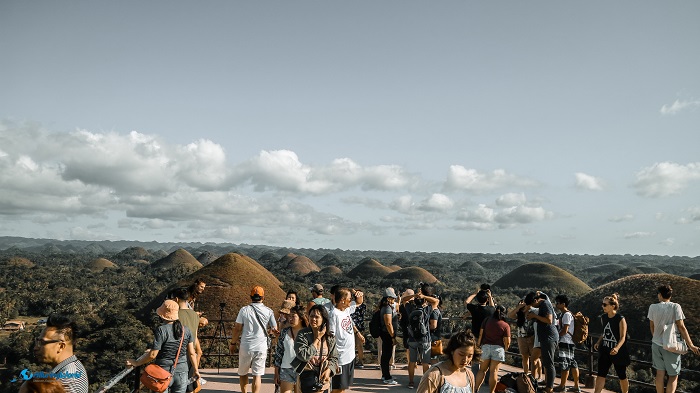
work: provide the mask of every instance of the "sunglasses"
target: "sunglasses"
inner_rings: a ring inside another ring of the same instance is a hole
[[[61,342],[66,342],[63,340],[59,340],[61,339],[55,340],[46,340],[42,338],[39,338],[35,339],[35,344],[39,346],[44,346],[49,344]]]
[[[603,307],[610,306],[609,304],[603,303],[602,304]]]

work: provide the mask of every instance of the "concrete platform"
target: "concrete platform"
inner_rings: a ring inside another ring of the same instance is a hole
[[[392,386],[384,385],[381,381],[381,372],[378,365],[372,363],[363,369],[355,369],[354,384],[346,393],[391,392],[406,392],[417,391],[407,387],[408,377],[405,364],[397,364],[397,369],[392,371],[392,375],[400,384]],[[236,369],[204,369],[199,372],[208,381],[202,388],[201,393],[232,392],[240,392],[239,378]],[[268,368],[262,379],[262,387],[260,393],[274,393],[274,386],[273,382],[274,368]],[[498,376],[515,371],[522,371],[522,369],[502,364]],[[487,382],[482,385],[478,393],[489,393]],[[415,378],[416,386],[420,380],[419,370],[423,370],[419,367]],[[593,389],[585,389],[581,383],[582,391],[591,393]],[[566,387],[573,386],[573,383],[569,380]],[[247,392],[251,393],[251,387],[249,383]],[[613,393],[604,389],[604,393]],[[556,383],[560,383],[558,377]]]

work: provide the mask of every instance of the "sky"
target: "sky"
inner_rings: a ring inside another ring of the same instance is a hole
[[[239,243],[308,248],[441,252],[700,255],[700,22],[700,2],[615,1],[570,2],[360,1],[351,2],[287,1],[7,1],[0,4],[0,236],[90,240]]]

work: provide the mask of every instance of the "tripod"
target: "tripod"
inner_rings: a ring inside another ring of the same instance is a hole
[[[226,356],[226,353],[222,354],[220,351],[220,345],[223,341],[225,349],[228,349],[228,342],[231,337],[227,335],[226,329],[223,318],[223,311],[226,306],[226,303],[220,303],[220,317],[217,322],[215,331],[209,344],[209,347],[205,356],[209,357],[213,348],[216,344],[217,352],[216,354],[217,358],[217,374],[220,373],[221,356]]]

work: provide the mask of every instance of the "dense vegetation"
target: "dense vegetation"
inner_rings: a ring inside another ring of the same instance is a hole
[[[128,242],[66,242],[0,237],[0,322],[17,317],[44,317],[53,312],[71,313],[76,317],[79,328],[78,352],[89,373],[92,391],[122,369],[126,358],[137,355],[145,349],[152,337],[152,324],[147,320],[137,320],[135,316],[167,287],[191,276],[196,267],[176,265],[158,269],[151,264],[183,248],[206,266],[220,256],[233,252],[249,256],[273,273],[282,283],[282,290],[295,289],[304,297],[308,295],[308,287],[318,281],[325,285],[340,284],[363,289],[367,294],[370,312],[378,300],[381,287],[390,285],[401,291],[409,287],[414,288],[426,275],[419,269],[406,269],[423,275],[391,274],[392,269],[377,269],[383,274],[347,276],[348,272],[372,259],[384,266],[421,267],[440,281],[435,284],[444,301],[444,314],[452,318],[445,330],[454,331],[464,329],[469,324],[461,318],[465,311],[463,300],[479,283],[486,282],[493,283],[511,271],[529,262],[544,262],[563,269],[593,288],[618,278],[618,271],[625,269],[644,273],[661,272],[686,276],[700,272],[700,258],[631,255],[499,254],[466,253],[458,254],[405,252],[275,248],[264,246],[201,244],[168,244]],[[0,335],[0,362],[5,361],[5,368],[0,368],[0,391],[16,391],[17,386],[8,382],[23,369],[46,370],[45,366],[34,364],[31,356],[36,326],[22,332]],[[342,270],[343,274],[322,272],[302,273],[288,267],[290,260],[284,258],[290,253],[306,257],[321,269],[332,266]],[[528,290],[527,285],[499,288],[495,293],[499,302],[510,307]],[[688,376],[682,375],[683,387],[687,392],[697,388],[697,382],[688,382]],[[684,358],[684,366],[699,369],[698,360],[689,356]],[[651,376],[647,367],[635,371],[635,377],[647,379]],[[103,257],[117,266],[109,267],[103,262],[97,265],[91,262]],[[128,391],[125,385],[116,385],[114,392]],[[537,288],[548,292],[554,288]]]

